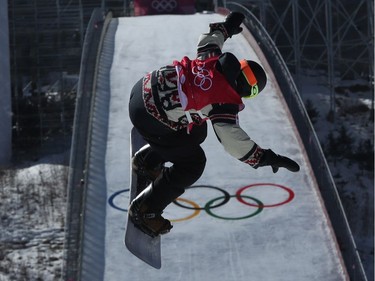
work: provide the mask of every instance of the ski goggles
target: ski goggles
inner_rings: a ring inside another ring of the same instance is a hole
[[[251,87],[249,95],[245,96],[245,98],[252,98],[258,95],[259,93],[259,88],[257,84],[257,80],[254,74],[247,61],[248,60],[240,60],[241,70],[246,80]]]

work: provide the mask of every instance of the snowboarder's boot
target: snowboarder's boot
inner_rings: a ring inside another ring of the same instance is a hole
[[[155,237],[159,235],[168,233],[173,226],[171,225],[170,221],[166,219],[161,216],[162,211],[152,210],[147,204],[147,199],[152,192],[152,183],[147,188],[140,193],[131,203],[129,209],[129,216],[134,225],[151,237]]]
[[[159,176],[162,171],[164,162],[160,156],[152,150],[152,149],[148,143],[147,145],[143,146],[140,150],[136,152],[132,160],[132,169],[136,172],[138,176],[143,177],[151,181],[153,181]]]

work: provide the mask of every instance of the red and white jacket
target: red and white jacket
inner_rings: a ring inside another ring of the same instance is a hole
[[[218,56],[204,60],[191,60],[185,56],[181,61],[174,61],[173,65],[169,65],[147,74],[143,80],[143,99],[147,112],[172,130],[185,130],[189,131],[193,125],[199,125],[209,119],[213,126],[216,136],[227,152],[234,157],[256,168],[264,151],[257,145],[239,125],[238,114],[244,107],[240,96],[231,85],[227,81],[226,77],[216,69],[215,65],[217,62]]]
[[[181,104],[184,110],[191,110],[189,109],[199,110],[208,105],[213,104],[234,104],[243,105],[242,100],[238,93],[229,85],[225,78],[215,67],[218,57],[215,57],[204,60],[195,59],[191,61],[188,57],[184,57],[181,61],[174,61],[173,65],[175,66],[177,75],[177,85]]]

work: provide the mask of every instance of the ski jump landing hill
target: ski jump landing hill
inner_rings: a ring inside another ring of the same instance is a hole
[[[223,51],[232,52],[236,57],[255,60],[264,66],[268,76],[268,83],[265,90],[255,99],[245,100],[246,108],[240,114],[240,124],[260,146],[291,157],[301,165],[299,173],[291,173],[283,169],[276,174],[268,167],[255,170],[226,154],[209,126],[209,135],[203,146],[207,155],[207,166],[202,178],[166,209],[164,216],[173,221],[174,227],[170,233],[162,237],[162,268],[157,271],[130,254],[123,243],[129,197],[130,131],[132,127],[128,115],[128,101],[131,88],[144,74],[185,56],[195,57],[197,40],[200,34],[207,31],[209,23],[223,20],[224,16],[217,14],[195,14],[190,15],[164,15],[108,19],[89,23],[96,29],[104,24],[102,35],[94,40],[102,42],[100,49],[92,51],[92,55],[98,54],[93,66],[83,58],[80,82],[81,93],[78,98],[72,152],[73,174],[81,169],[77,163],[84,163],[82,167],[83,174],[79,173],[70,177],[67,247],[65,270],[66,280],[164,280],[267,280],[326,280],[349,280],[349,274],[342,256],[303,142],[271,66],[257,42],[247,29],[226,42]],[[83,80],[85,75],[94,76],[93,83],[89,85]],[[85,107],[88,118],[81,117]],[[90,57],[89,50],[84,57]],[[79,177],[85,180],[78,182]]]

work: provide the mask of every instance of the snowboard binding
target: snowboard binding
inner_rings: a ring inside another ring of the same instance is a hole
[[[129,217],[133,224],[143,232],[153,238],[166,233],[170,232],[173,226],[171,225],[170,221],[162,217],[162,212],[156,212],[151,210],[147,205],[147,198],[152,191],[152,185],[149,185],[146,189],[141,192],[131,203],[129,209]]]

